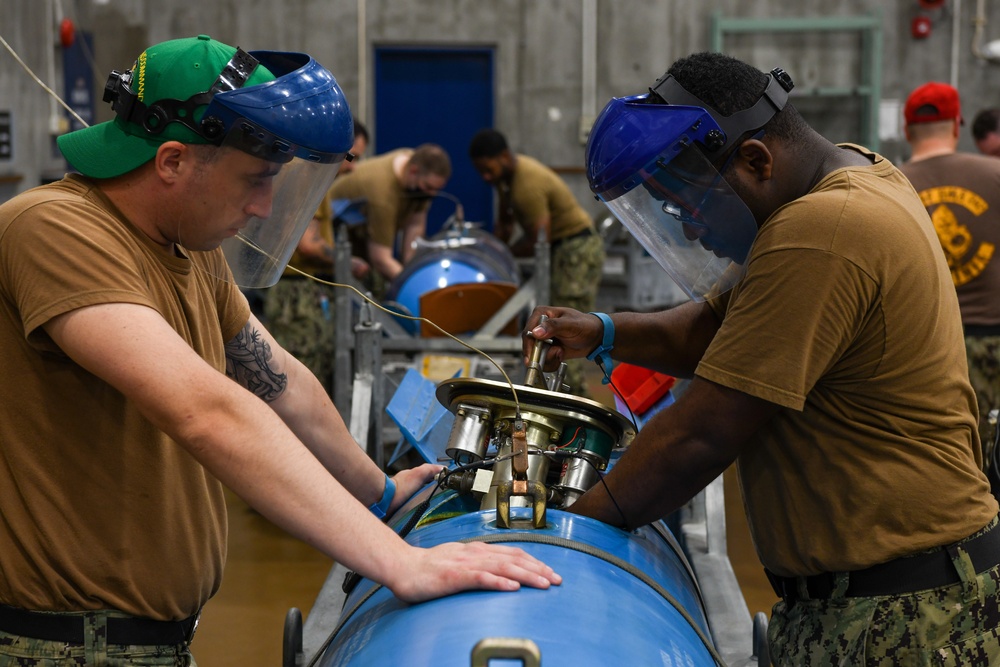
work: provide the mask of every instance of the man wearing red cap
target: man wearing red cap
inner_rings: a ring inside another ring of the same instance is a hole
[[[912,147],[911,159],[900,167],[919,194],[930,215],[948,262],[959,299],[965,337],[970,377],[977,396],[980,415],[979,429],[984,451],[984,469],[990,468],[994,429],[989,423],[989,411],[1000,406],[1000,258],[996,257],[1000,239],[1000,162],[988,156],[956,151],[963,122],[958,91],[946,83],[930,82],[915,89],[907,99],[904,110],[906,136]]]

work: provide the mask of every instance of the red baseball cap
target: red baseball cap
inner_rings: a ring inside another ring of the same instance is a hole
[[[929,82],[915,89],[907,98],[904,109],[905,120],[908,125],[957,119],[964,125],[964,120],[961,115],[959,96],[957,90],[949,84],[937,82]]]

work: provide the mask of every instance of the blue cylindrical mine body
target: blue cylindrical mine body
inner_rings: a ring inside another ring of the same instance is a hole
[[[472,591],[418,604],[403,604],[386,589],[363,579],[348,598],[332,639],[316,664],[329,667],[355,665],[469,666],[473,648],[484,638],[530,639],[538,648],[544,666],[681,665],[691,667],[716,664],[708,645],[709,631],[697,584],[683,554],[665,525],[646,526],[630,533],[588,518],[556,510],[548,510],[544,529],[530,529],[531,508],[511,508],[512,529],[497,528],[496,511],[479,511],[468,500],[449,491],[435,498],[432,509],[404,539],[415,546],[428,547],[451,541],[496,541],[521,548],[550,565],[564,577],[562,585],[540,590],[523,587],[515,592]],[[392,521],[397,530],[412,516],[412,510]]]

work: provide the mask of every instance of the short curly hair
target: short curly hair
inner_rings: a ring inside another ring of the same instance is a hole
[[[755,67],[728,55],[712,52],[699,52],[680,59],[673,63],[667,71],[684,89],[707,104],[712,110],[724,117],[752,107],[761,97],[768,84],[768,75]],[[809,127],[789,100],[783,110],[774,115],[763,127],[765,133],[783,140],[793,141],[804,137]],[[743,141],[761,128],[753,128],[739,139]]]
[[[988,134],[998,132],[998,126],[1000,126],[1000,108],[988,108],[977,113],[972,123],[971,130],[973,138],[977,141],[985,139]]]

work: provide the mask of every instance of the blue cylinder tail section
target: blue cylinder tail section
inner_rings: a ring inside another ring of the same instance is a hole
[[[434,523],[419,525],[405,539],[417,547],[429,547],[449,541],[496,540],[521,548],[552,566],[564,578],[563,584],[543,591],[525,587],[514,593],[472,591],[414,605],[401,602],[387,590],[364,579],[347,599],[338,629],[317,664],[327,666],[400,664],[468,667],[472,649],[483,637],[529,638],[540,648],[543,665],[683,665],[693,667],[716,664],[706,643],[709,631],[698,589],[684,558],[662,534],[649,525],[629,533],[591,519],[556,510],[547,512],[547,527],[539,530],[521,529],[516,524],[530,520],[530,508],[511,508],[515,529],[498,529],[493,511],[477,511],[449,516],[445,502]]]
[[[520,283],[520,275],[515,261],[508,247],[489,233],[468,225],[459,230],[446,229],[428,240],[427,244],[418,250],[390,285],[386,293],[386,300],[391,307],[404,314],[412,316],[420,316],[419,298],[426,293],[452,285],[492,282]],[[419,323],[399,317],[400,324],[413,335],[419,331]]]

